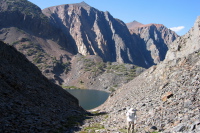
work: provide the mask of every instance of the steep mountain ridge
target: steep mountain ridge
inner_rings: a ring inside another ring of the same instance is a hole
[[[162,24],[156,24],[152,23],[148,24],[143,24],[135,20],[133,22],[127,23],[126,24],[129,30],[131,30],[131,32],[135,32],[138,33],[138,28],[143,27],[148,27],[152,25],[156,26],[157,27],[165,26]]]
[[[200,67],[200,60],[199,56],[200,52],[200,40],[199,36],[200,28],[200,17],[198,17],[195,23],[193,28],[185,35],[179,38],[170,45],[170,50],[168,51],[166,59],[161,63],[156,66],[153,66],[131,81],[122,87],[112,94],[105,104],[99,107],[100,111],[109,113],[108,119],[102,123],[106,128],[115,131],[125,128],[125,114],[127,110],[131,107],[138,109],[137,115],[138,115],[136,126],[136,130],[139,132],[150,132],[157,131],[165,133],[172,132],[181,132],[185,133],[192,132],[196,133],[200,131],[200,117],[199,113],[200,97],[200,93],[199,89],[200,83],[199,81],[200,77],[199,73]]]
[[[50,82],[47,78],[42,75],[38,68],[28,61],[23,54],[19,53],[16,49],[0,41],[0,85],[0,116],[0,132],[25,132],[23,133],[32,132],[55,132],[64,126],[71,122],[70,117],[82,115],[85,111],[79,106],[78,100],[60,87]]]
[[[177,38],[178,38],[178,35],[174,32],[164,26],[165,25],[159,24],[147,24],[145,25],[140,23],[136,21],[131,22],[133,23],[128,23],[127,25],[129,28],[129,30],[132,35],[134,41],[137,45],[138,50],[142,53],[143,59],[145,59],[145,62],[147,66],[147,68],[151,66],[159,63],[165,59],[165,56],[168,50],[169,45]]]
[[[121,21],[112,17],[109,12],[103,12],[98,10],[83,3],[76,4],[71,4],[63,5],[52,7],[47,8],[43,10],[43,13],[51,19],[53,24],[54,23],[58,25],[62,25],[59,27],[65,32],[67,37],[71,39],[72,45],[77,45],[77,52],[83,55],[97,55],[101,57],[105,61],[117,62],[124,63],[132,63],[140,66],[145,65],[143,60],[138,60],[140,55],[134,46],[131,36],[125,24]]]

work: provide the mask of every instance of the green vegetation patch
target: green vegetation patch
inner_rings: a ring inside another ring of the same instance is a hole
[[[127,129],[122,128],[124,129],[119,129],[119,131],[123,133],[127,133]]]
[[[80,115],[78,116],[71,116],[67,118],[67,123],[66,123],[62,125],[60,126],[62,127],[60,127],[53,132],[58,133],[65,131],[63,130],[66,128],[72,128],[78,126],[80,126],[81,125],[83,120],[85,119],[85,115]]]
[[[97,75],[105,71],[106,66],[104,62],[96,62],[90,59],[80,58],[79,57],[79,61],[82,60],[83,60],[84,66],[84,70],[85,72],[89,71],[95,74],[96,75]]]
[[[87,132],[94,133],[95,133],[95,130],[105,129],[104,125],[103,125],[99,123],[94,123],[90,125],[91,126],[86,127],[85,126],[82,132],[82,133],[86,132],[89,133]]]
[[[109,73],[113,73],[119,76],[127,77],[126,78],[126,80],[129,81],[133,79],[141,73],[136,72],[138,71],[136,70],[143,70],[143,69],[137,66],[133,65],[131,67],[131,64],[125,64],[115,63],[107,62],[107,63],[100,61],[99,62],[92,60],[94,59],[89,59],[84,56],[80,56],[78,59],[78,61],[82,61],[84,64],[84,71],[87,72],[91,72],[95,74],[97,76],[102,73],[105,72]],[[113,86],[112,88],[111,86],[111,91],[115,91],[113,90],[117,87],[115,86]]]
[[[109,91],[112,92],[116,91],[115,88],[111,87],[110,87]]]
[[[68,86],[62,85],[62,88],[65,89],[81,89],[75,86]]]

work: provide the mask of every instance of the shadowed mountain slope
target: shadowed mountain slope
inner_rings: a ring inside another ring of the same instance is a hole
[[[52,132],[56,131],[66,125],[70,122],[69,118],[75,116],[79,115],[84,114],[84,110],[79,106],[78,100],[71,95],[67,92],[58,86],[49,81],[47,78],[42,75],[38,68],[28,61],[25,56],[20,53],[14,48],[5,44],[2,42],[0,42],[0,98],[0,132],[25,132],[23,133],[32,132]]]

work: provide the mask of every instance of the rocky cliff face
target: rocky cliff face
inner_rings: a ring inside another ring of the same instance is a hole
[[[25,56],[20,53],[14,48],[5,44],[2,42],[0,42],[0,98],[0,115],[1,113],[0,122],[0,132],[53,132],[58,130],[68,123],[72,121],[68,118],[79,115],[85,111],[80,107],[79,108],[78,100],[71,95],[67,92],[58,86],[54,84],[42,75],[38,68],[28,61]]]
[[[177,39],[176,40],[173,44],[174,45],[171,45],[170,49],[166,56],[166,61],[175,59],[180,58],[186,57],[190,54],[195,52],[193,51],[198,51],[200,48],[200,38],[199,40],[200,32],[200,17],[198,17],[195,23],[193,28],[186,34],[182,37],[180,37]]]
[[[173,43],[172,42],[179,36],[177,34],[164,26],[165,25],[159,24],[151,24],[145,25],[140,23],[136,21],[134,21],[130,23],[127,23],[127,27],[128,27],[132,35],[133,39],[137,45],[138,50],[142,53],[142,56],[145,61],[146,65],[146,67],[150,67],[151,66],[159,63],[165,59],[165,56],[168,50],[169,45]]]
[[[108,12],[103,12],[96,9],[90,6],[83,2],[76,4],[70,4],[57,6],[44,9],[43,13],[50,18],[52,22],[60,27],[66,35],[66,37],[71,38],[71,44],[77,47],[77,52],[83,55],[97,55],[101,57],[105,61],[117,62],[124,63],[133,63],[140,66],[144,64],[144,60],[138,60],[140,53],[136,49],[130,34],[125,24],[121,21],[112,17]]]
[[[199,36],[200,28],[200,21],[199,16],[195,23],[193,28],[185,35],[179,38],[170,45],[170,49],[165,60],[161,63],[156,66],[151,67],[133,80],[126,84],[114,93],[110,97],[104,105],[100,107],[101,111],[109,112],[109,115],[106,121],[102,122],[107,129],[114,130],[125,129],[125,123],[126,119],[125,114],[128,108],[132,107],[138,109],[137,113],[138,117],[136,125],[136,130],[139,132],[151,132],[156,130],[164,133],[171,132],[181,132],[185,133],[192,132],[200,132],[200,118],[199,113],[200,97],[200,93],[199,89],[200,83],[199,81],[200,77],[199,73],[200,69],[200,60],[199,56],[200,52],[200,40]]]

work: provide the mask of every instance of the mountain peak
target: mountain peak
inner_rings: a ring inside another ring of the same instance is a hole
[[[138,23],[143,24],[135,20],[130,23]]]
[[[86,9],[90,9],[92,7],[85,2],[83,0],[82,2],[74,4],[75,5],[82,7]]]
[[[81,5],[86,6],[90,6],[85,2],[84,1],[80,2]]]
[[[133,29],[137,27],[139,27],[145,25],[135,20],[129,23],[126,23],[126,24],[128,28],[129,29]]]
[[[0,1],[0,11],[19,11],[25,14],[40,15],[42,12],[40,8],[36,5],[31,2],[30,2],[27,0],[3,0],[5,1]]]

